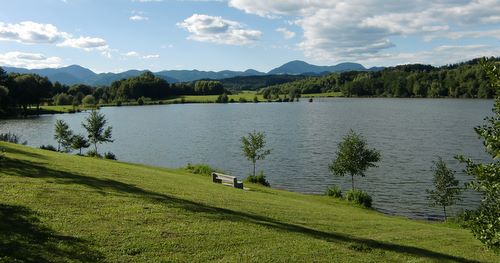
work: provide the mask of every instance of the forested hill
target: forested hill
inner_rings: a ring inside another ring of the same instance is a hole
[[[334,92],[342,92],[344,96],[416,97],[444,97],[467,98],[492,98],[494,94],[493,88],[489,86],[486,74],[479,63],[480,59],[475,59],[467,62],[439,67],[434,67],[429,65],[415,64],[404,65],[386,68],[380,71],[366,72],[355,71],[329,74],[325,76],[307,78],[287,83],[270,86],[262,90],[264,97],[271,98],[279,94],[288,94]],[[499,64],[500,58],[489,58]]]
[[[157,72],[153,72],[154,75],[163,79],[170,83],[193,81],[203,79],[211,79],[218,80],[227,78],[270,75],[323,75],[332,72],[340,72],[356,70],[374,70],[372,69],[366,69],[361,64],[353,63],[343,63],[332,66],[320,66],[314,65],[301,61],[291,61],[271,70],[267,73],[261,72],[251,69],[240,71],[225,70],[219,71],[183,70],[165,70]],[[7,73],[36,74],[47,78],[52,82],[58,82],[64,85],[84,84],[91,86],[109,86],[113,82],[132,77],[136,77],[148,71],[146,70],[130,70],[118,73],[95,73],[88,69],[78,65],[72,65],[66,67],[56,68],[34,69],[30,69],[10,67],[2,67]],[[272,81],[268,84],[277,84],[282,82],[274,82]],[[262,81],[258,77],[257,81]]]

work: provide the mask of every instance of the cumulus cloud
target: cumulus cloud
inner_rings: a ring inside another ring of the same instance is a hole
[[[498,56],[500,53],[500,46],[482,45],[441,45],[430,50],[420,51],[411,53],[409,52],[404,52],[395,54],[393,53],[383,53],[368,57],[365,60],[368,64],[373,65],[387,64],[391,65],[415,63],[430,64],[436,65],[451,64],[464,61],[483,56],[489,57],[492,56]]]
[[[14,51],[15,52],[0,53],[0,64],[2,65],[32,69],[33,68],[52,68],[61,66],[61,59],[58,57],[46,57],[45,55],[37,53],[29,53]]]
[[[500,21],[500,0],[468,0],[402,1],[366,0],[313,0],[305,1],[295,0],[279,1],[257,0],[229,0],[229,6],[242,10],[247,13],[267,17],[286,16],[303,29],[303,37],[299,45],[305,55],[311,58],[324,61],[355,60],[359,61],[368,60],[378,55],[382,56],[390,48],[395,46],[391,39],[398,36],[415,36],[428,40],[438,37],[457,38],[496,36],[489,33],[497,33],[498,30],[484,30],[489,25],[494,25]]]
[[[282,33],[284,38],[286,39],[290,39],[294,37],[295,36],[295,32],[294,32],[282,27],[278,28],[277,27],[276,31]]]
[[[16,24],[9,24],[0,22],[0,40],[9,41],[14,41],[25,44],[55,44],[61,47],[68,47],[86,50],[86,51],[97,50],[101,52],[104,56],[109,57],[111,56],[109,47],[104,39],[93,37],[74,37],[70,34],[59,30],[53,24],[43,24],[30,21],[26,21]]]
[[[64,32],[60,32],[54,25],[50,24],[41,24],[30,21],[25,21],[17,24],[11,24],[0,22],[0,40],[16,41],[17,42],[29,44],[42,43],[54,43],[66,38],[70,35]]]
[[[190,17],[185,19],[183,22],[177,23],[177,26],[186,30],[190,33],[189,39],[202,42],[207,42],[232,45],[247,45],[259,40],[262,34],[261,32],[257,30],[247,29],[241,24],[235,21],[227,20],[217,16],[212,16],[200,14],[194,14]]]
[[[100,50],[108,49],[108,46],[105,40],[100,38],[86,37],[79,37],[77,38],[69,38],[57,45],[63,47],[69,47],[83,49],[87,51],[90,51],[95,49]]]

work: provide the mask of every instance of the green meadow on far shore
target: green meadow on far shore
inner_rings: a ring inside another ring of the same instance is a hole
[[[466,230],[454,224],[411,220],[405,218],[385,215],[374,210],[361,208],[342,200],[323,196],[301,194],[249,184],[244,185],[250,190],[242,190],[212,183],[210,176],[193,174],[184,169],[167,169],[53,152],[0,142],[0,147],[5,150],[0,165],[0,262],[204,262],[208,261],[227,262],[500,262],[500,256],[488,250]]]
[[[162,100],[148,100],[144,101],[144,105],[167,104],[196,103],[215,103],[219,95],[186,95],[184,96],[178,96],[169,98]],[[93,109],[91,106],[76,106],[76,107],[69,105],[45,105],[41,106],[39,114],[69,113]],[[236,94],[228,95],[228,99],[236,103],[241,102],[240,99],[251,104],[256,96],[259,102],[269,102],[262,95],[252,91],[244,91]],[[328,92],[326,93],[321,93],[301,94],[301,98],[339,97],[343,96],[341,92]],[[125,101],[120,104],[123,106],[135,106],[139,105],[137,101]],[[100,107],[119,106],[115,103],[109,103],[107,104],[97,105]],[[31,112],[36,112],[35,108],[31,108]]]

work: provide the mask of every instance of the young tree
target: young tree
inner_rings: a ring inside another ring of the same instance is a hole
[[[475,128],[475,132],[483,139],[483,143],[487,151],[492,158],[492,162],[488,163],[477,163],[462,156],[457,156],[457,159],[466,164],[465,172],[474,177],[474,180],[467,186],[483,194],[483,198],[478,209],[474,211],[470,211],[468,225],[471,230],[476,237],[478,239],[489,247],[495,249],[500,249],[500,161],[500,123],[500,70],[499,66],[487,61],[482,61],[482,64],[490,79],[491,86],[496,92],[495,106],[493,107],[494,116],[484,119],[489,123]]]
[[[94,149],[96,154],[98,153],[97,148],[97,144],[100,144],[108,142],[113,142],[112,138],[112,128],[113,127],[109,126],[105,128],[107,121],[105,118],[104,114],[100,114],[97,110],[93,110],[90,114],[85,120],[85,122],[81,124],[86,130],[88,134],[88,138],[90,142],[94,145]]]
[[[264,149],[266,144],[265,137],[265,133],[259,132],[253,131],[255,132],[249,133],[247,137],[242,137],[241,140],[242,144],[241,148],[244,155],[247,159],[253,163],[253,175],[255,178],[256,168],[256,161],[265,159],[265,157],[271,153],[271,149]]]
[[[81,134],[77,134],[72,137],[72,140],[71,147],[76,150],[79,150],[79,154],[82,155],[82,149],[84,148],[88,148],[90,145],[89,141],[82,135]]]
[[[366,140],[363,137],[352,130],[349,131],[349,132],[338,145],[337,156],[329,166],[330,171],[337,176],[344,176],[347,174],[351,175],[352,186],[352,190],[354,190],[354,175],[358,175],[365,176],[364,172],[370,167],[376,167],[375,162],[380,161],[380,153],[375,149],[368,149]]]
[[[65,121],[61,120],[57,120],[55,124],[55,130],[54,139],[58,142],[58,146],[57,151],[61,151],[61,145],[64,150],[64,151],[68,151],[71,145],[71,141],[73,132],[70,130],[69,126]]]
[[[434,190],[426,190],[428,197],[431,202],[432,206],[442,206],[444,214],[444,219],[447,219],[446,207],[450,206],[455,204],[462,190],[459,187],[459,181],[455,179],[455,172],[447,167],[445,162],[439,157],[438,160],[433,162],[433,171],[434,175],[433,182],[435,187]]]

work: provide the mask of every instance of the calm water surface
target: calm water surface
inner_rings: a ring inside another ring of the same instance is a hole
[[[452,158],[457,154],[464,154],[478,160],[489,160],[472,128],[482,123],[485,116],[490,115],[493,101],[489,100],[427,99],[360,99],[337,98],[333,99],[317,99],[312,103],[304,101],[298,103],[222,104],[186,104],[131,107],[111,107],[102,109],[113,128],[114,143],[101,146],[100,151],[112,151],[120,160],[169,167],[185,166],[188,162],[195,163],[204,162],[241,178],[248,176],[252,169],[251,163],[241,155],[240,138],[253,130],[265,131],[272,154],[266,159],[257,163],[257,170],[264,170],[273,187],[306,193],[323,193],[327,185],[340,184],[346,191],[350,186],[350,177],[333,177],[328,170],[328,165],[332,160],[339,141],[351,129],[361,132],[368,141],[369,145],[381,150],[382,158],[378,168],[370,168],[365,178],[355,178],[357,186],[370,193],[374,200],[374,207],[384,212],[417,218],[434,218],[440,215],[440,208],[429,207],[424,190],[432,187],[432,161],[441,156],[457,174],[458,178],[465,183],[469,178],[461,172],[463,167]],[[73,130],[83,133],[81,122],[88,113],[48,115],[26,120],[0,120],[1,132],[11,131],[20,134],[29,145],[37,147],[43,144],[56,144],[53,138],[53,129],[56,119],[62,119],[68,122]],[[473,207],[480,197],[474,193],[466,192],[462,202],[454,210]]]

